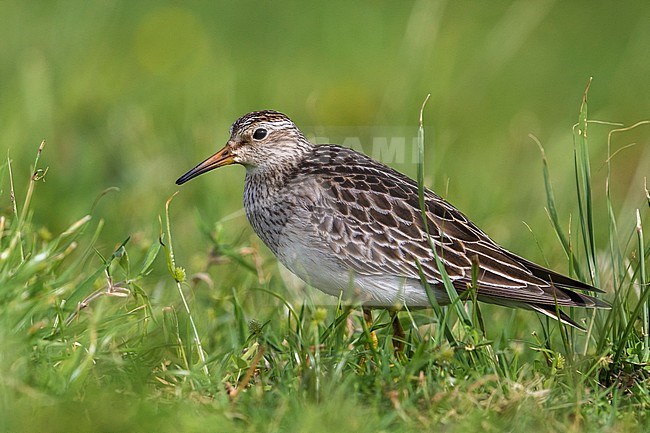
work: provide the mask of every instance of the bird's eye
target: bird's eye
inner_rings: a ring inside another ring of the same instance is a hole
[[[255,130],[252,137],[256,140],[260,140],[264,139],[267,135],[267,130],[263,128],[259,128]]]

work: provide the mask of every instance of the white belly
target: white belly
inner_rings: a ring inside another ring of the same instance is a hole
[[[303,237],[293,236],[285,231],[287,241],[281,248],[274,252],[283,265],[309,285],[337,298],[342,295],[343,300],[350,303],[359,303],[370,306],[381,307],[400,307],[405,305],[412,308],[419,307],[430,307],[430,302],[424,288],[419,280],[390,275],[363,275],[357,274],[342,266],[340,262],[332,260],[332,252],[322,246],[318,248]],[[450,301],[444,290],[436,287],[430,287],[438,303],[445,304]]]

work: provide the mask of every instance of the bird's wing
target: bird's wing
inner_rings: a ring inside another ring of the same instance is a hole
[[[303,174],[316,174],[320,200],[310,202],[308,212],[317,231],[317,235],[352,272],[362,275],[392,275],[400,277],[421,279],[416,263],[421,265],[428,283],[434,285],[441,284],[442,278],[429,243],[427,232],[439,258],[455,287],[461,292],[471,286],[473,261],[478,265],[478,295],[482,298],[548,305],[572,305],[595,306],[599,302],[590,297],[573,292],[566,287],[576,287],[586,291],[595,289],[534,264],[507,251],[494,242],[457,209],[430,190],[425,190],[426,227],[420,211],[417,184],[410,178],[359,153],[333,145],[317,146],[312,158],[303,164]],[[550,282],[553,277],[563,277],[557,286]]]

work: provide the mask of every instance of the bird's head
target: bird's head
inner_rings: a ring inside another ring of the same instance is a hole
[[[219,167],[236,163],[253,170],[261,167],[278,169],[287,164],[294,164],[304,155],[311,150],[312,146],[293,122],[285,115],[279,112],[268,110],[247,113],[232,124],[230,131],[230,138],[224,147],[216,153],[199,164],[178,179],[175,184],[180,185],[199,175]]]

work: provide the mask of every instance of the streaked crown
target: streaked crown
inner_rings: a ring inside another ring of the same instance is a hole
[[[270,110],[250,112],[240,118],[231,125],[229,145],[234,156],[234,162],[250,167],[278,165],[298,159],[312,149],[312,145],[289,117],[282,113]]]

